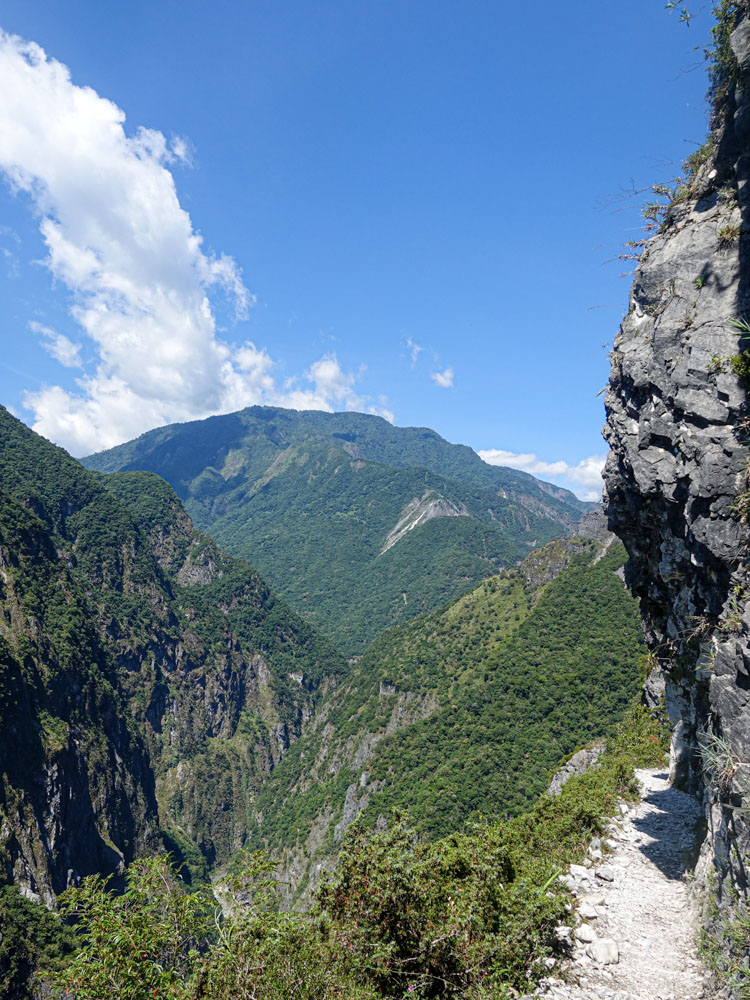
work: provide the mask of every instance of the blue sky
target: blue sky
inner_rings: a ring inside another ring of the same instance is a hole
[[[138,1],[127,4],[4,0],[0,19],[0,294],[0,402],[77,456],[127,439],[158,423],[201,417],[255,403],[379,412],[400,425],[425,425],[485,453],[488,459],[524,468],[590,496],[597,494],[607,350],[627,301],[629,263],[616,260],[626,240],[639,237],[641,197],[624,199],[623,192],[670,179],[705,136],[705,74],[697,47],[709,35],[706,12],[687,29],[656,0],[512,4],[496,0],[322,0],[318,2]]]

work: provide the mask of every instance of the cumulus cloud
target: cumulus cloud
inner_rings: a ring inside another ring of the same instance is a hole
[[[29,321],[29,329],[41,336],[43,345],[46,351],[64,367],[75,368],[82,367],[80,354],[81,344],[73,342],[66,336],[54,330],[35,321]]]
[[[453,388],[454,372],[452,367],[447,367],[442,372],[438,371],[431,373],[431,378],[438,387],[445,388]]]
[[[45,262],[55,280],[69,289],[72,314],[96,360],[95,367],[81,375],[74,391],[51,385],[25,394],[24,405],[34,413],[34,429],[79,454],[114,445],[158,424],[207,416],[258,402],[294,406],[289,393],[277,390],[272,357],[249,342],[238,347],[219,338],[211,297],[218,289],[225,293],[237,319],[244,319],[253,300],[232,257],[209,252],[178,199],[169,164],[190,159],[190,144],[182,137],[168,141],[161,132],[142,128],[128,134],[123,111],[88,87],[73,85],[69,70],[34,43],[0,32],[0,167],[14,191],[31,199],[47,253]],[[302,377],[312,386],[295,391],[294,397],[326,410],[360,400],[353,388],[357,375],[344,373],[334,356],[325,356]],[[64,366],[80,365],[80,347],[60,334],[40,329],[46,349]]]
[[[297,409],[320,409],[330,411],[334,409],[365,412],[382,416],[390,422],[394,421],[394,415],[388,407],[387,398],[380,395],[377,404],[373,404],[369,398],[358,394],[354,387],[366,368],[361,365],[357,373],[348,373],[343,370],[335,353],[325,355],[310,366],[301,379],[291,378],[286,381],[283,393],[278,397],[279,405]]]
[[[487,464],[513,468],[529,473],[540,479],[547,480],[572,490],[583,500],[598,501],[602,493],[602,475],[606,455],[594,455],[583,459],[576,464],[572,465],[563,460],[549,462],[541,460],[534,454],[518,454],[500,449],[490,449],[477,452]]]

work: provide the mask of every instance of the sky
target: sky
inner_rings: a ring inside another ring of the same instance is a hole
[[[476,449],[486,461],[520,468],[595,500],[601,493],[603,389],[608,376],[608,350],[627,304],[632,261],[618,259],[627,241],[641,236],[644,188],[676,177],[683,159],[706,137],[705,70],[700,49],[709,36],[708,10],[685,26],[657,0],[572,0],[524,5],[495,0],[242,0],[132,0],[127,4],[65,0],[3,0],[0,23],[0,402],[44,436],[81,456],[132,438],[152,427],[261,404],[376,413],[401,426],[425,426]]]

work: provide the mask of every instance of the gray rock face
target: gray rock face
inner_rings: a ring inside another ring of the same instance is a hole
[[[578,751],[554,775],[546,791],[547,795],[554,796],[559,795],[563,787],[569,779],[575,775],[583,774],[596,765],[605,748],[605,744],[601,743]]]
[[[381,556],[404,537],[408,532],[434,518],[441,517],[471,517],[469,511],[462,502],[448,500],[432,490],[426,490],[422,497],[415,497],[402,509],[400,519],[387,536],[379,553]]]
[[[673,204],[659,233],[649,240],[636,273],[628,312],[613,346],[605,435],[611,447],[605,474],[605,502],[610,528],[622,539],[629,553],[625,579],[640,599],[645,635],[658,669],[652,676],[648,697],[658,701],[663,677],[667,710],[673,725],[672,770],[676,783],[704,798],[709,830],[698,872],[714,866],[721,885],[731,881],[743,894],[747,887],[740,859],[750,847],[750,832],[744,808],[750,751],[750,681],[749,532],[735,510],[736,498],[747,490],[750,427],[747,388],[725,360],[750,346],[750,335],[735,324],[750,314],[750,95],[739,85],[729,89],[711,155],[691,183],[689,197]],[[739,66],[738,79],[750,68],[750,24],[744,14],[731,39]]]

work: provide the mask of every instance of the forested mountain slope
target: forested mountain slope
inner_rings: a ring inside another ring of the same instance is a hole
[[[373,643],[342,684],[321,705],[308,728],[261,790],[254,806],[256,828],[250,842],[284,858],[286,877],[299,891],[334,857],[346,826],[361,812],[367,823],[383,823],[393,806],[406,807],[419,830],[432,838],[460,828],[472,815],[500,816],[524,811],[545,786],[549,769],[584,742],[608,733],[637,690],[642,649],[637,607],[618,574],[625,556],[621,546],[599,538],[562,538],[533,553],[518,568],[493,577],[440,610],[390,630]]]
[[[205,865],[228,858],[245,837],[248,808],[261,783],[299,733],[321,693],[341,676],[346,666],[338,653],[273,594],[250,566],[221,552],[212,540],[195,531],[179,500],[163,480],[144,472],[105,478],[87,471],[62,451],[40,438],[0,407],[0,727],[0,863],[5,876],[48,898],[82,874],[114,870],[138,854],[155,850],[162,842]]]
[[[84,460],[87,467],[106,472],[143,469],[157,473],[173,486],[196,523],[228,551],[251,561],[288,602],[349,655],[359,653],[385,628],[435,608],[485,578],[518,562],[533,548],[565,532],[589,507],[570,493],[517,471],[489,466],[468,447],[450,444],[428,428],[396,428],[381,418],[357,413],[300,412],[269,407],[252,407],[237,413],[153,430],[131,442]]]

